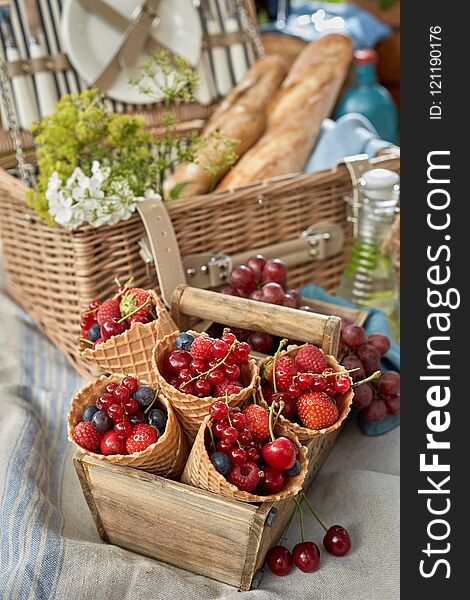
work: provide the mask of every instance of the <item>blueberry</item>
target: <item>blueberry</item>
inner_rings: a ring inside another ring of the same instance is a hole
[[[157,428],[162,435],[165,430],[167,421],[167,417],[166,413],[159,409],[152,409],[148,414],[148,420],[149,424]]]
[[[286,475],[290,476],[291,477],[295,476],[299,474],[301,470],[301,465],[299,460],[296,460],[294,464],[289,470],[285,471]]]
[[[94,415],[98,410],[99,409],[95,406],[88,406],[88,407],[84,409],[82,416],[82,421],[91,421]]]
[[[133,426],[139,423],[143,423],[145,420],[145,414],[141,411],[137,411],[137,412],[131,415],[130,414],[129,420],[131,424]]]
[[[218,472],[224,476],[228,475],[230,471],[232,466],[231,462],[229,458],[225,453],[221,452],[213,452],[210,457],[212,463]]]
[[[142,385],[137,388],[133,394],[134,399],[138,402],[140,406],[145,407],[149,406],[154,399],[155,395],[155,390],[147,385]]]
[[[175,342],[175,346],[177,350],[184,350],[189,351],[194,340],[194,336],[186,332],[182,332],[184,333],[179,334],[176,339]]]
[[[100,326],[96,323],[89,328],[88,333],[88,339],[92,341],[93,342],[97,341],[101,336],[101,331]]]
[[[92,423],[95,429],[99,431],[104,432],[112,428],[113,424],[112,420],[110,418],[105,411],[101,410],[96,412],[93,416]]]

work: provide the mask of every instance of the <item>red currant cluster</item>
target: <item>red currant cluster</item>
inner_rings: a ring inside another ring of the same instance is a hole
[[[352,371],[351,376],[354,381],[358,381],[370,375],[380,368],[380,360],[390,349],[390,339],[384,334],[374,334],[367,336],[364,328],[356,325],[347,319],[342,319],[342,325],[340,347],[340,353],[348,352],[341,363],[345,368]],[[387,414],[400,415],[400,374],[394,371],[386,371],[377,381],[365,383],[356,389],[352,407],[362,411],[362,415],[366,421],[378,422],[383,420]]]
[[[242,375],[241,367],[248,364],[249,356],[251,349],[247,343],[239,342],[233,333],[226,330],[220,339],[216,339],[206,336],[195,337],[188,332],[184,332],[176,338],[174,350],[166,354],[163,363],[164,375],[167,381],[176,388],[185,393],[203,397],[224,397],[228,395],[238,393],[244,386],[240,379]]]
[[[265,364],[263,375],[262,394],[268,405],[274,404],[276,408],[282,404],[282,416],[291,421],[298,419],[303,426],[316,430],[325,428],[334,424],[339,419],[339,411],[335,401],[337,395],[347,393],[353,383],[348,373],[341,372],[337,373],[329,367],[322,351],[312,344],[306,344],[300,347],[294,355],[286,354],[278,356],[279,352],[282,347],[283,341],[273,359],[269,359]]]
[[[78,445],[89,451],[96,451],[100,449],[102,454],[106,455],[121,454],[130,454],[144,450],[150,445],[156,442],[165,431],[167,420],[166,412],[157,408],[153,408],[157,395],[156,391],[151,387],[145,384],[140,384],[137,378],[130,376],[125,376],[121,383],[109,382],[95,404],[85,408],[82,415],[82,420],[74,427],[73,436]]]
[[[136,322],[146,324],[157,318],[153,304],[147,290],[130,287],[132,279],[121,286],[117,280],[117,290],[114,296],[104,301],[92,300],[86,310],[82,312],[80,325],[81,333],[79,341],[86,345],[94,347],[104,341],[127,330]]]
[[[240,490],[264,495],[277,494],[283,490],[289,478],[300,474],[301,466],[296,445],[287,437],[273,437],[273,409],[270,413],[258,404],[250,404],[242,411],[238,408],[229,408],[226,402],[215,401],[210,408],[211,420],[209,424],[210,439],[207,440],[211,462],[219,473]]]
[[[260,254],[249,258],[246,264],[233,269],[230,276],[230,286],[226,287],[221,290],[225,294],[247,298],[262,302],[294,308],[311,312],[311,308],[307,306],[302,306],[302,298],[295,289],[288,289],[286,285],[287,275],[287,269],[285,263],[280,259],[269,260]],[[234,332],[239,340],[247,342],[253,350],[263,353],[269,353],[273,349],[274,339],[270,334],[263,332],[252,332],[240,329],[233,329]]]
[[[300,492],[299,498],[295,497],[296,508],[288,525],[284,534],[284,536],[298,511],[300,518],[301,542],[294,546],[292,553],[283,545],[279,545],[275,546],[268,552],[266,561],[269,568],[275,575],[284,576],[290,572],[294,563],[302,572],[308,573],[318,570],[320,563],[320,550],[316,542],[304,542],[304,521],[301,504],[305,501],[308,508],[325,532],[323,543],[325,550],[334,556],[345,556],[350,550],[352,545],[350,537],[346,529],[338,524],[327,528],[323,523],[314,510],[304,492]]]

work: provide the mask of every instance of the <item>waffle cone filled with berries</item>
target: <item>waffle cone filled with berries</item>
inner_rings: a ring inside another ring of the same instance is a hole
[[[300,472],[292,477],[287,477],[285,487],[278,493],[266,495],[261,495],[241,490],[230,482],[220,473],[215,468],[209,457],[206,444],[211,443],[208,434],[208,425],[211,421],[211,416],[207,414],[200,427],[193,445],[181,479],[183,483],[206,490],[233,500],[256,503],[273,502],[294,496],[301,490],[308,468],[307,450],[292,432],[282,433],[293,442],[298,452],[298,459],[300,463]],[[276,425],[275,432],[281,434]],[[259,473],[263,471],[260,466]]]
[[[277,425],[279,432],[283,434],[293,433],[302,441],[330,433],[341,427],[350,412],[354,394],[351,384],[346,384],[347,390],[343,393],[337,392],[331,388],[320,390],[310,387],[300,392],[297,396],[289,397],[289,382],[294,381],[299,378],[306,381],[312,372],[316,373],[315,378],[320,377],[326,382],[332,381],[337,377],[334,373],[343,374],[348,380],[346,368],[341,366],[333,356],[324,354],[320,349],[310,344],[306,344],[302,346],[289,346],[288,349],[279,353],[276,362],[278,376],[276,383],[276,393],[273,389],[273,368],[275,357],[268,357],[260,362],[260,404],[268,408],[274,399],[278,403],[278,398],[284,402],[285,406],[279,417]],[[324,370],[330,372],[327,376],[323,375]],[[297,356],[301,365],[296,364]],[[300,352],[304,363],[300,359]],[[309,426],[316,423],[315,427]]]
[[[123,377],[116,375],[102,376],[84,387],[73,397],[67,419],[67,430],[69,440],[81,451],[97,459],[114,464],[137,468],[166,477],[175,479],[179,477],[185,465],[189,451],[188,443],[174,412],[170,404],[165,397],[156,391],[157,395],[151,408],[157,408],[159,413],[166,413],[166,422],[156,441],[143,450],[127,454],[112,454],[108,455],[86,449],[77,442],[76,426],[82,423],[82,419],[85,409],[95,406],[96,402],[106,391],[106,386],[110,383],[119,384]],[[146,384],[141,379],[139,383]]]
[[[222,383],[210,385],[205,392],[201,390],[199,397],[193,386],[195,382],[189,381],[187,385],[178,385],[177,381],[172,381],[172,377],[176,379],[176,374],[168,375],[168,357],[175,351],[177,339],[181,336],[189,336],[195,340],[202,338],[215,341],[204,333],[190,332],[181,333],[177,331],[166,336],[155,345],[152,358],[153,370],[152,380],[161,390],[173,407],[183,428],[190,442],[194,440],[202,422],[209,411],[210,406],[216,399],[227,400],[229,406],[234,407],[245,403],[252,395],[257,386],[259,372],[255,361],[248,359],[249,349],[248,344],[245,363],[238,368],[239,376],[237,380],[230,380],[224,379]],[[203,379],[197,372],[193,372],[191,377]],[[189,357],[189,351],[178,350],[186,353],[185,358]],[[211,359],[220,362],[224,357]],[[192,393],[184,392],[186,386]],[[187,359],[191,362],[191,356]],[[207,369],[203,365],[202,370]],[[233,340],[237,339],[233,335]],[[217,395],[207,395],[212,393]]]
[[[133,322],[129,328],[118,335],[114,335],[92,347],[80,347],[80,352],[84,357],[98,366],[106,373],[133,373],[139,378],[151,381],[152,373],[152,352],[157,341],[166,335],[176,330],[176,326],[170,315],[157,295],[153,290],[147,290],[151,305],[155,309],[156,318],[147,323]]]

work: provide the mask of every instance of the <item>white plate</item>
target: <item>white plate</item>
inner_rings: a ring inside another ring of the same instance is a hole
[[[64,0],[62,14],[62,32],[67,53],[71,63],[82,79],[88,84],[94,81],[97,75],[113,56],[123,41],[124,32],[119,31],[96,14],[90,12],[81,4],[80,0]],[[175,53],[184,57],[195,67],[199,62],[202,40],[202,31],[198,13],[191,0],[161,0],[157,10],[160,20],[153,34],[154,38]],[[141,93],[134,87],[129,84],[129,78],[133,76],[138,68],[149,57],[146,51],[133,70],[122,69],[106,93],[109,97],[122,102],[134,104],[149,104],[149,96]],[[106,0],[106,2],[130,20],[136,8],[141,4],[143,0]]]

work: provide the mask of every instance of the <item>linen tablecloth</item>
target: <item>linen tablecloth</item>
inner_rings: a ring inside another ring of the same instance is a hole
[[[70,398],[83,382],[62,356],[37,329],[27,315],[6,296],[0,273],[0,312],[1,334],[0,363],[0,482],[1,507],[0,598],[4,600],[30,599],[89,600],[142,600],[161,599],[204,600],[221,599],[274,600],[284,598],[327,600],[395,600],[399,598],[399,428],[379,437],[365,437],[351,420],[310,489],[309,498],[325,522],[344,525],[350,532],[353,548],[348,557],[336,558],[322,551],[320,569],[314,574],[304,574],[295,569],[287,577],[276,577],[266,568],[259,588],[242,594],[232,587],[187,572],[101,542],[98,536],[72,465],[73,448],[67,440],[65,419]],[[321,549],[322,531],[305,510],[307,539],[318,543]],[[296,522],[289,533],[286,545],[291,548],[300,540],[299,526]]]

